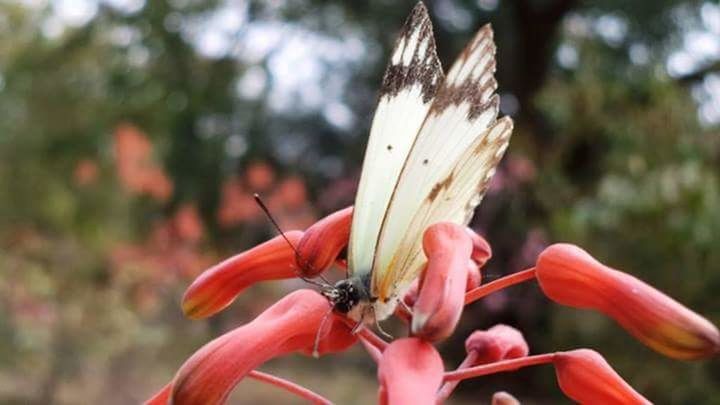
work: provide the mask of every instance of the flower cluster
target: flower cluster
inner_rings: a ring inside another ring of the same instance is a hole
[[[409,336],[388,342],[340,314],[331,313],[328,301],[314,290],[304,289],[290,293],[252,321],[206,344],[183,364],[172,381],[147,402],[152,404],[177,403],[201,404],[222,403],[238,382],[247,377],[266,382],[287,390],[314,403],[331,403],[326,398],[293,383],[255,369],[272,358],[297,353],[321,355],[343,351],[360,342],[378,365],[378,399],[381,404],[432,404],[444,402],[461,380],[543,364],[554,366],[559,387],[568,397],[581,403],[638,404],[650,403],[618,375],[599,353],[586,349],[531,355],[522,333],[510,326],[499,325],[472,333],[466,340],[466,358],[454,371],[445,371],[441,357],[433,344],[453,334],[465,306],[493,292],[521,282],[536,280],[547,297],[562,305],[592,310],[605,314],[640,341],[661,354],[680,360],[708,358],[720,352],[720,331],[708,321],[637,278],[603,265],[577,246],[557,243],[545,249],[538,257],[535,267],[483,284],[480,270],[491,255],[490,247],[484,239],[468,228],[449,223],[439,223],[428,228],[424,234],[423,247],[428,260],[424,271],[410,290],[395,315],[409,324]],[[233,257],[205,271],[188,289],[183,300],[183,310],[188,317],[195,319],[208,317],[227,307],[245,289],[261,281],[298,277],[316,277],[334,265],[346,266],[340,255],[348,243],[352,208],[347,208],[322,219],[305,231],[286,232],[287,241],[280,236]],[[499,392],[493,396],[493,403],[504,404],[518,403],[509,393]]]

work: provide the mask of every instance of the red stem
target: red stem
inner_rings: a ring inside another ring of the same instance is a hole
[[[308,389],[290,381],[256,370],[252,370],[246,376],[284,389],[315,404],[327,405],[332,403],[331,401]]]
[[[494,292],[525,281],[535,278],[535,269],[534,267],[504,277],[466,292],[465,297],[465,306]]]
[[[461,380],[446,381],[438,392],[437,397],[436,403],[441,404],[445,402],[450,396],[453,392]],[[476,363],[479,354],[475,351],[471,351],[457,368],[457,371],[469,368]]]
[[[364,337],[360,335],[359,339],[362,344],[370,356],[378,365],[382,357],[382,352],[374,345],[370,342]]]
[[[461,380],[502,372],[514,371],[524,367],[552,363],[555,353],[548,353],[546,354],[536,355],[501,361],[484,365],[444,373],[444,381],[452,381]]]
[[[360,337],[364,339],[369,343],[376,347],[380,352],[384,351],[388,344],[388,343],[378,336],[373,332],[365,327],[361,327],[357,333]]]

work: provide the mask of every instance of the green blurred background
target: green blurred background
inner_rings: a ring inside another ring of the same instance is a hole
[[[190,353],[215,335],[243,323],[302,282],[289,281],[257,286],[244,294],[224,313],[207,321],[184,320],[178,304],[184,289],[201,270],[274,234],[249,196],[260,191],[285,229],[303,228],[323,215],[352,203],[379,83],[394,37],[414,2],[381,0],[354,2],[295,0],[250,1],[236,0],[11,0],[0,2],[0,403],[133,403],[145,399],[164,384]],[[579,244],[608,264],[646,280],[719,324],[720,308],[720,5],[712,1],[428,0],[441,58],[446,68],[479,26],[492,22],[498,44],[498,77],[503,111],[517,120],[511,146],[472,225],[491,242],[495,255],[485,270],[486,280],[527,267],[545,245],[561,240]],[[456,335],[440,346],[450,369],[463,358],[463,340],[471,330],[503,322],[521,328],[535,353],[583,347],[598,349],[633,386],[657,403],[720,403],[720,361],[685,363],[668,360],[639,344],[604,317],[552,305],[530,283],[492,295],[469,308]],[[271,362],[263,368],[305,384],[339,403],[367,403],[376,397],[375,367],[361,350],[317,360],[295,357]],[[455,403],[487,403],[493,391],[508,390],[525,403],[563,403],[551,369],[542,367],[463,383],[453,399]],[[271,387],[243,381],[233,397],[233,402],[289,401],[293,398]]]

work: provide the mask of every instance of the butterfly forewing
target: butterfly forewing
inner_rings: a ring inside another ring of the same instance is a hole
[[[362,276],[370,273],[380,227],[399,174],[423,122],[431,106],[436,92],[443,80],[443,72],[436,52],[431,23],[425,6],[419,2],[408,18],[397,41],[385,73],[366,151],[361,178],[355,204],[348,255],[350,272],[356,276]]]
[[[401,293],[420,271],[425,260],[421,250],[422,235],[426,227],[435,222],[448,221],[465,224],[469,221],[482,193],[506,147],[512,126],[509,118],[497,121],[499,100],[494,93],[497,85],[493,76],[495,69],[495,49],[491,27],[485,26],[478,33],[452,67],[445,81],[438,91],[403,167],[387,208],[381,228],[373,265],[372,294],[383,302]],[[381,319],[387,315],[379,308],[377,316]]]

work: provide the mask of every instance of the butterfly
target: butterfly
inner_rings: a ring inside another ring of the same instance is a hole
[[[468,224],[483,196],[508,145],[514,122],[508,117],[498,118],[499,98],[495,93],[497,83],[494,77],[496,49],[490,24],[483,26],[462,52],[445,77],[436,50],[432,25],[426,8],[421,1],[415,7],[404,24],[385,72],[365,154],[359,187],[355,201],[348,251],[348,278],[322,291],[336,310],[357,321],[381,321],[393,314],[399,302],[422,270],[427,260],[422,249],[422,234],[428,226],[441,221]]]

